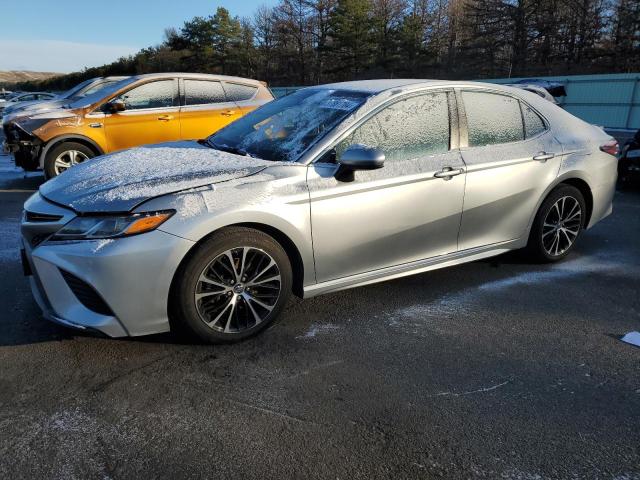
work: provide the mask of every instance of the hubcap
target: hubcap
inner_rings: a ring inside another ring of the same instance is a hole
[[[238,247],[226,251],[220,254],[203,269],[196,284],[194,299],[198,313],[206,325],[217,331],[225,333],[238,333],[256,326],[266,319],[277,303],[281,289],[281,278],[278,266],[271,256],[264,251],[253,247]]]
[[[69,150],[63,152],[55,158],[54,165],[54,170],[57,176],[58,175],[69,168],[82,162],[88,159],[88,156],[82,152],[75,150]]]
[[[542,235],[542,241],[544,249],[551,256],[557,256],[561,255],[571,248],[580,231],[582,220],[582,211],[579,203],[574,197],[566,196],[559,199],[551,208],[547,214],[543,224]]]

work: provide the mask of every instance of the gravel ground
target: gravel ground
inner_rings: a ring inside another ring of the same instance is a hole
[[[18,224],[22,203],[41,180],[37,174],[25,177],[0,156],[0,303],[5,306],[0,316],[0,478],[305,478],[371,478],[640,479],[640,348],[619,341],[623,334],[640,328],[640,193],[629,191],[617,193],[613,214],[582,237],[574,253],[561,265],[532,265],[514,254],[290,304],[280,321],[257,338],[232,346],[210,346],[185,343],[172,335],[116,340],[81,334],[43,321],[22,275],[18,255]]]

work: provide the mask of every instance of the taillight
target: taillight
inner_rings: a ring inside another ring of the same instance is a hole
[[[618,142],[614,139],[605,143],[600,146],[600,150],[613,156],[617,156],[619,153],[619,146]]]

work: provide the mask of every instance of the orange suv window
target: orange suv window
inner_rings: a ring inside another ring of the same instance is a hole
[[[127,110],[161,108],[166,108],[178,105],[178,94],[177,85],[174,80],[162,80],[144,84],[134,88],[120,95],[118,99],[124,101]]]
[[[234,102],[250,100],[256,93],[258,89],[257,87],[240,84],[232,83],[225,82],[224,87],[227,95],[228,101],[236,101]]]
[[[184,83],[185,91],[185,105],[198,105],[219,103],[226,102],[225,93],[220,82],[219,81],[193,80],[185,79]]]

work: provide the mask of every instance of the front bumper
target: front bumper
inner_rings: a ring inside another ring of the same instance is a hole
[[[42,141],[36,137],[28,133],[12,122],[8,122],[3,124],[5,140],[1,149],[5,152],[13,154],[16,165],[27,170],[35,170],[39,165],[39,159],[42,148]]]
[[[135,336],[169,331],[168,310],[168,299],[171,282],[180,262],[192,246],[193,242],[158,230],[140,235],[112,240],[80,241],[64,243],[41,241],[32,235],[36,228],[43,228],[43,222],[28,222],[25,217],[22,224],[23,242],[26,260],[33,274],[30,278],[31,287],[35,298],[47,319],[72,327],[96,330],[112,337]],[[69,275],[84,285],[87,291],[93,291],[108,309],[93,308],[69,281]],[[66,222],[69,211],[53,205],[67,213],[58,223]]]

